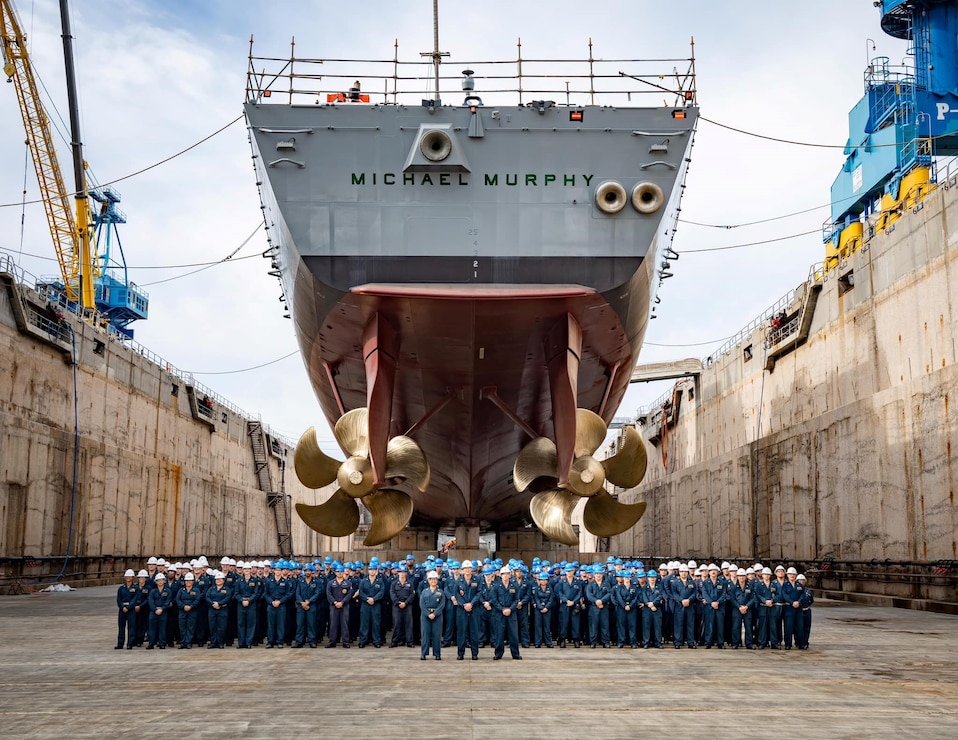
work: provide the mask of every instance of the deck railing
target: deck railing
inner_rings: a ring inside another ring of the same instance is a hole
[[[253,55],[253,40],[251,36],[246,89],[246,102],[276,102],[294,104],[324,104],[328,102],[364,102],[380,104],[421,104],[423,100],[443,99],[449,105],[468,96],[483,97],[485,104],[524,105],[541,98],[568,106],[642,104],[651,106],[668,105],[675,107],[696,104],[694,38],[690,57],[657,59],[595,58],[592,39],[588,41],[587,57],[547,59],[523,56],[522,41],[518,39],[516,57],[508,60],[442,61],[438,73],[430,54],[416,55],[415,61],[400,60],[398,40],[393,43],[393,58],[372,59],[305,58],[295,56],[295,42],[291,43],[289,57],[262,57]],[[472,83],[462,84],[466,77],[460,70],[470,70]],[[455,75],[443,70],[457,70]]]

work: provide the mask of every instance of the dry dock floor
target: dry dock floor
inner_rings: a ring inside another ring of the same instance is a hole
[[[0,737],[100,738],[289,737],[293,735],[374,738],[635,738],[653,734],[675,738],[815,738],[958,738],[958,617],[830,602],[817,604],[810,651],[780,651],[527,649],[523,661],[492,661],[491,650],[483,649],[478,662],[456,662],[454,649],[445,651],[442,662],[419,660],[418,649],[216,650],[115,651],[115,587],[101,587],[61,593],[0,597]]]

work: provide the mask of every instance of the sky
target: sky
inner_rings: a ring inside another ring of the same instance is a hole
[[[318,0],[251,2],[244,0],[73,0],[72,9],[85,157],[97,182],[117,182],[128,221],[119,232],[133,280],[150,293],[150,318],[134,324],[136,340],[292,440],[315,423],[327,448],[332,446],[280,299],[280,287],[260,254],[267,248],[245,126],[241,116],[251,34],[257,55],[288,57],[292,36],[298,56],[388,59],[398,38],[401,56],[411,60],[433,47],[432,2],[367,0],[362,6]],[[845,158],[840,148],[848,138],[847,114],[863,93],[863,72],[870,57],[880,54],[901,65],[906,45],[883,34],[871,0],[808,0],[800,4],[757,0],[605,1],[599,4],[553,0],[476,0],[468,4],[439,0],[440,46],[458,72],[457,60],[514,58],[519,36],[525,56],[586,58],[591,37],[596,58],[679,58],[689,56],[689,40],[694,36],[700,120],[673,247],[682,256],[674,262],[639,362],[705,357],[802,280],[825,253],[819,233],[746,247],[723,249],[818,230],[828,217],[829,189]],[[58,274],[44,212],[37,203],[38,187],[25,153],[23,128],[12,85],[0,85],[0,248],[35,276]],[[68,120],[57,0],[16,1],[37,73],[63,120]],[[632,385],[617,415],[630,417],[672,386],[661,383]],[[68,145],[57,136],[61,167],[72,185]],[[221,260],[243,246],[228,262],[187,276],[197,267],[173,267]],[[225,127],[223,131],[181,155],[166,160]],[[821,146],[779,143],[768,137]],[[759,135],[739,134],[718,124]]]

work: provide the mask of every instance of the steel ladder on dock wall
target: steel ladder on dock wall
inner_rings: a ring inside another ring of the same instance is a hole
[[[291,558],[293,553],[292,548],[290,513],[287,503],[287,498],[284,489],[278,492],[274,490],[269,463],[269,452],[267,448],[267,438],[261,422],[252,420],[247,420],[247,430],[253,452],[255,469],[260,490],[266,493],[269,507],[273,510],[276,524],[280,557]]]

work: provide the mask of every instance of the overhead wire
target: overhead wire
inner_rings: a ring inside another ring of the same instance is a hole
[[[194,375],[224,375],[244,373],[272,365],[300,353],[297,349],[283,356],[270,361],[253,366],[241,369],[225,371],[184,371],[189,374]]]
[[[229,254],[220,260],[210,263],[192,271],[164,279],[140,284],[141,287],[156,285],[184,278],[193,275],[229,261],[239,261],[232,259],[240,250],[248,244],[264,225],[265,222],[260,222],[244,241],[235,249]],[[249,259],[257,255],[249,255],[238,259]]]

